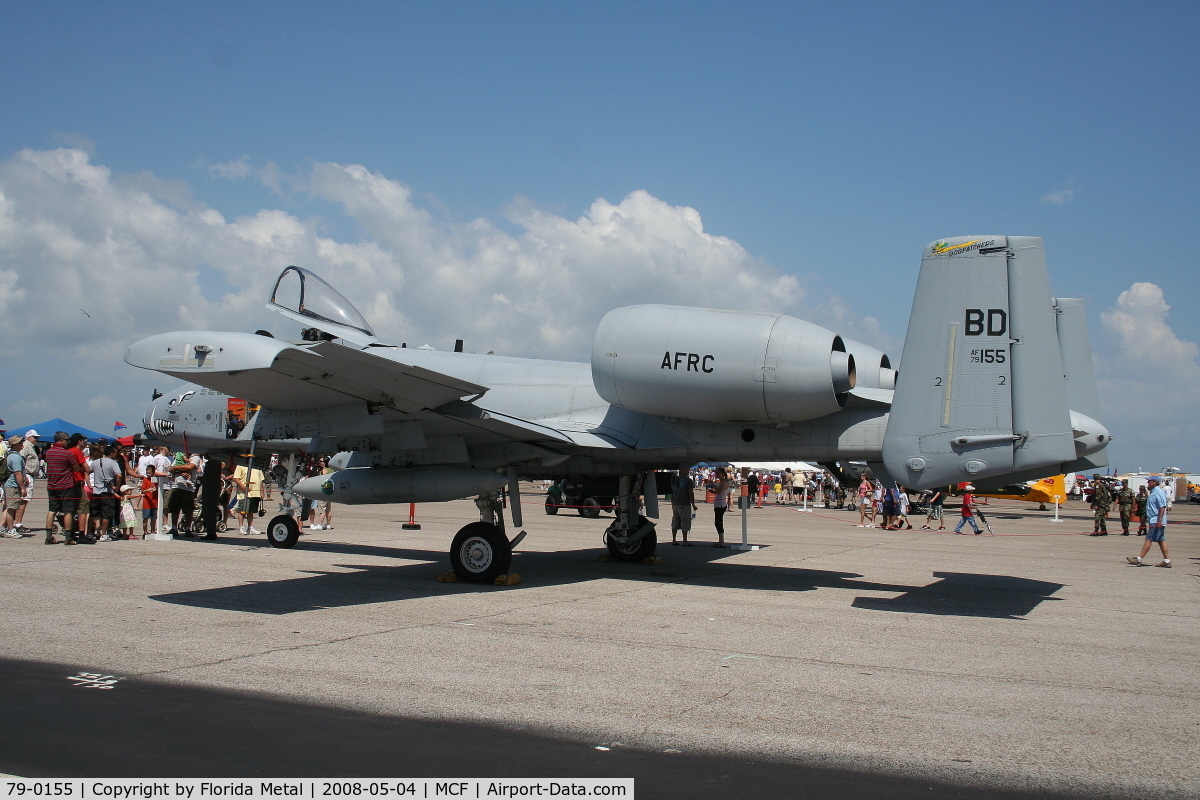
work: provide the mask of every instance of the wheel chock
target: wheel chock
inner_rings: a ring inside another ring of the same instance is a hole
[[[656,565],[661,564],[663,559],[659,556],[655,555],[650,555],[643,559],[641,563],[648,565]]]
[[[516,573],[498,575],[494,581],[495,586],[511,586],[518,585],[521,581],[520,575]]]
[[[441,582],[459,582],[459,578],[455,571],[452,570],[442,573],[437,576],[437,580]]]

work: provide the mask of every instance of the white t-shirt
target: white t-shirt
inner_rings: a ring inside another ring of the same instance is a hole
[[[173,487],[173,474],[168,471],[173,462],[171,457],[160,454],[155,454],[153,458],[156,474],[159,478],[160,484],[165,491]]]
[[[147,473],[145,468],[149,465],[156,464],[156,456],[153,454],[148,454],[140,457],[137,463],[136,471],[140,476],[145,477]]]

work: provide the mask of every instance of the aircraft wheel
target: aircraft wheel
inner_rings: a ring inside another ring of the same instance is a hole
[[[511,545],[501,530],[495,525],[481,521],[466,525],[456,534],[450,549],[451,566],[461,581],[476,583],[492,583],[497,576],[508,573],[512,554]]]
[[[545,503],[545,513],[549,515],[557,515],[560,506],[554,502],[554,498],[551,496],[547,496]]]
[[[300,534],[300,529],[294,518],[288,515],[278,515],[272,519],[267,528],[267,538],[272,546],[278,548],[292,548],[296,543]]]
[[[639,562],[655,552],[657,544],[656,531],[653,529],[642,538],[633,544],[618,544],[611,539],[610,533],[611,527],[605,534],[605,543],[611,556],[617,560],[631,562]],[[639,527],[646,522],[645,517],[638,516]]]
[[[599,518],[601,512],[600,505],[596,499],[589,497],[583,501],[579,510],[580,515],[592,519]]]

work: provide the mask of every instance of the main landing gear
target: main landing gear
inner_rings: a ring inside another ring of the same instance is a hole
[[[620,478],[615,521],[605,530],[604,541],[610,555],[617,560],[631,562],[641,561],[655,553],[657,543],[655,525],[639,513],[638,500],[646,487],[648,497],[654,497],[654,486],[644,487],[645,478],[640,474],[634,477],[624,476]],[[648,482],[653,483],[652,477]]]
[[[496,578],[509,572],[513,549],[524,536],[524,531],[509,541],[505,533],[501,505],[495,494],[481,496],[475,501],[480,513],[480,521],[470,523],[459,530],[451,544],[450,555],[453,570],[459,580],[474,583],[493,583]],[[641,500],[644,494],[648,513],[652,516],[658,515],[653,473],[620,477],[615,519],[604,532],[604,541],[611,558],[627,562],[640,562],[654,554],[657,544],[655,525],[640,513]],[[519,496],[512,496],[512,502],[519,503]],[[514,523],[520,527],[519,519]]]

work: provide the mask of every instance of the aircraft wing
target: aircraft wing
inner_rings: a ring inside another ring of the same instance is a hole
[[[127,364],[153,370],[284,412],[343,405],[357,399],[413,415],[470,396],[484,395],[488,388],[464,380],[330,342],[297,345],[264,336],[234,332],[184,331],[151,336],[132,345],[124,356]]]

